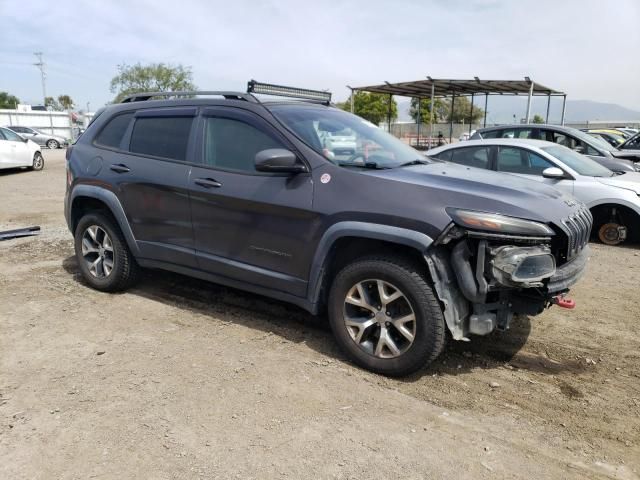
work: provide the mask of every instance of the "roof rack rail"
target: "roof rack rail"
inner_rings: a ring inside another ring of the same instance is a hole
[[[189,97],[199,95],[210,95],[221,96],[226,99],[237,100],[244,100],[253,103],[259,103],[257,99],[252,95],[248,93],[228,91],[169,91],[167,92],[142,92],[130,95],[124,98],[120,103],[126,103],[149,100],[155,97]]]
[[[247,94],[260,94],[294,98],[308,100],[318,102],[329,105],[331,101],[331,92],[284,86],[258,82],[254,80],[250,80],[247,85]]]

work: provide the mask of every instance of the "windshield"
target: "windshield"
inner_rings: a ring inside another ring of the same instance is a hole
[[[374,166],[378,168],[392,168],[418,160],[425,163],[432,162],[419,152],[371,123],[359,117],[335,108],[328,108],[305,105],[295,105],[288,104],[269,106],[270,111],[290,130],[303,141],[330,161],[339,165],[362,166]]]
[[[541,147],[544,151],[561,161],[580,175],[596,177],[610,177],[615,174],[610,170],[591,159],[572,150],[566,147],[558,145],[553,146]]]

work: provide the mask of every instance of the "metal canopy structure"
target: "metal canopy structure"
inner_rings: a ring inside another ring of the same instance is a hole
[[[424,98],[428,98],[432,100],[439,98],[452,97],[452,112],[456,97],[465,96],[471,96],[471,112],[473,112],[475,95],[483,95],[485,99],[484,118],[483,125],[486,126],[486,119],[488,99],[489,95],[522,95],[528,97],[526,116],[526,122],[530,123],[531,101],[533,96],[547,96],[547,103],[546,122],[548,123],[551,96],[559,96],[563,97],[561,124],[564,124],[566,97],[565,93],[545,86],[535,82],[528,77],[521,80],[482,80],[477,77],[469,80],[453,79],[435,79],[427,77],[423,80],[394,83],[385,82],[384,84],[359,87],[348,87],[351,91],[351,111],[353,112],[353,104],[354,92],[361,91],[389,95],[391,99],[394,95],[417,98],[419,102]],[[391,118],[391,102],[389,102],[388,124],[390,130]],[[449,140],[451,141],[453,128],[453,119],[451,115]],[[431,128],[430,137],[433,138],[433,109],[430,120]],[[420,121],[418,117],[418,144],[420,133]],[[468,129],[471,131],[471,121]]]

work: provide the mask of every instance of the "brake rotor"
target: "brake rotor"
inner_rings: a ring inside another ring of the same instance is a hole
[[[617,245],[621,243],[625,240],[626,236],[624,233],[626,233],[626,228],[620,224],[614,223],[606,223],[601,226],[598,232],[599,240],[603,243],[607,245]]]

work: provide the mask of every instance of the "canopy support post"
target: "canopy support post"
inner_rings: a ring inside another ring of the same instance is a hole
[[[533,91],[534,87],[534,83],[532,80],[530,83],[530,87],[529,91],[527,104],[526,119],[526,123],[529,124],[530,122],[531,105],[532,101]]]
[[[432,80],[431,84],[431,88],[430,111],[430,130],[429,143],[428,148],[431,148],[433,140],[433,127],[434,123],[435,95],[435,84]]]
[[[549,122],[550,104],[550,100],[551,96],[549,93],[548,96],[547,106],[546,113],[546,118],[545,123],[548,124]]]
[[[422,119],[421,118],[421,97],[418,97],[418,103],[417,124],[417,142],[416,147],[419,148],[420,146],[421,123]]]
[[[474,94],[472,92],[471,97],[471,107],[470,111],[469,128],[469,135],[471,134],[473,119],[474,98]]]
[[[453,142],[452,141],[453,125],[454,112],[455,102],[455,92],[452,92],[451,108],[450,115],[450,126],[449,139],[449,143]]]
[[[483,128],[486,127],[487,115],[488,102],[488,98],[489,94],[487,93],[485,93],[485,104],[484,113]]]
[[[354,89],[351,89],[350,106],[350,110],[353,115],[354,112]]]
[[[566,100],[566,94],[563,95],[563,100],[561,118],[561,125],[564,126],[565,122],[565,118]]]
[[[393,96],[394,95],[390,94],[389,95],[388,112],[387,116],[388,132],[391,133],[391,108],[392,104]]]

